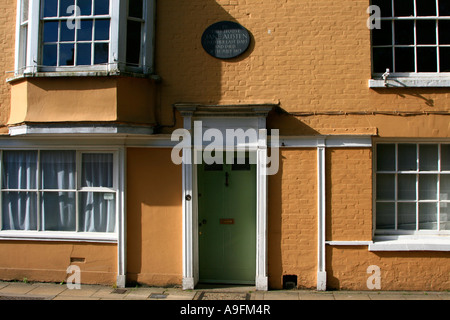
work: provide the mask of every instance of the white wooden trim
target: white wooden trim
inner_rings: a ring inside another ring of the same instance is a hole
[[[5,241],[16,240],[25,241],[30,241],[61,242],[61,241],[68,242],[89,242],[100,243],[104,242],[109,243],[118,243],[118,238],[116,233],[87,233],[65,232],[36,231],[0,231],[0,241],[4,240]]]
[[[326,162],[325,141],[323,141],[317,149],[317,153],[318,189],[318,257],[317,280],[317,291],[325,291],[327,283],[326,282],[326,251],[325,244],[326,222],[326,187],[325,183],[326,171]]]
[[[369,251],[375,252],[380,251],[439,251],[450,252],[450,237],[430,237],[426,238],[402,237],[375,237],[375,238],[372,244],[369,244]]]
[[[120,210],[117,215],[117,220],[118,246],[118,255],[117,259],[118,261],[118,265],[117,286],[120,288],[125,288],[126,284],[127,264],[127,214],[126,207],[127,209],[126,201],[127,197],[126,196],[126,185],[127,159],[126,148],[120,148],[118,152],[118,161],[119,165],[118,180],[118,204],[117,208]]]
[[[190,290],[194,289],[198,279],[195,279],[194,269],[195,270],[194,264],[196,264],[196,260],[194,256],[194,229],[197,223],[194,219],[192,202],[193,196],[193,159],[192,140],[191,145],[183,148],[182,159],[183,157],[182,172],[182,186],[183,190],[182,195],[182,223],[183,227],[182,244],[183,250],[182,254],[183,268],[183,273],[182,286],[184,290]],[[192,117],[187,115],[184,119],[184,128],[192,133]]]
[[[267,158],[267,139],[265,115],[241,117],[228,117],[225,119],[221,114],[217,114],[213,117],[195,118],[195,120],[201,119],[205,129],[214,126],[218,126],[223,129],[232,128],[249,128],[256,129],[258,133],[258,142],[253,151],[257,151],[257,213],[256,230],[257,234],[256,263],[256,276],[255,281],[256,289],[262,291],[268,291],[268,259],[267,202],[267,168],[266,164]],[[199,278],[198,241],[198,209],[196,193],[197,193],[197,176],[195,166],[193,164],[194,154],[203,148],[203,143],[196,143],[191,140],[191,146],[183,148],[183,263],[183,274],[182,287],[186,290],[195,288]],[[196,106],[185,106],[180,109],[184,119],[184,128],[190,131],[191,135],[191,139],[195,140],[193,124]],[[187,200],[186,196],[191,196],[191,200]]]
[[[154,133],[153,127],[149,126],[127,126],[110,124],[112,125],[100,125],[96,124],[90,125],[54,125],[51,124],[47,125],[23,125],[11,127],[9,129],[9,134],[13,137],[17,136],[30,135],[66,135],[85,134],[89,135],[96,134],[130,134],[139,135],[145,134],[150,135]]]
[[[368,246],[374,243],[372,242],[374,241],[325,241],[326,245],[335,246]]]
[[[336,136],[314,136],[316,137],[308,136],[280,136],[280,148],[316,148],[323,143],[327,147],[332,148],[336,148],[340,147],[344,148],[348,148],[352,147],[357,148],[368,148],[372,147],[372,136],[364,136],[366,135],[358,136],[353,135],[343,136],[340,135]]]
[[[267,213],[268,189],[267,162],[267,140],[262,139],[259,147],[257,151],[257,213],[256,230],[257,234],[256,271],[256,278],[255,280],[256,290],[261,291],[268,291],[269,288],[268,283],[268,226]]]

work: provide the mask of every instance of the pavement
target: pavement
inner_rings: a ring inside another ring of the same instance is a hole
[[[332,291],[320,292],[312,290],[271,290],[266,292],[256,291],[254,287],[238,286],[219,286],[205,285],[193,290],[186,291],[176,287],[167,288],[149,287],[128,287],[124,289],[115,288],[111,286],[89,285],[82,285],[80,289],[69,289],[66,284],[44,283],[8,282],[0,282],[0,300],[127,300],[204,300],[255,300],[259,301],[290,300],[413,300],[450,300],[450,291],[436,292],[418,291]]]

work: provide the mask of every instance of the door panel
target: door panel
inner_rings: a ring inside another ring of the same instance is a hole
[[[226,164],[209,166],[204,164],[198,166],[199,214],[199,243],[200,281],[207,282],[240,283],[252,284],[255,280],[256,266],[256,165],[240,165],[236,166]]]

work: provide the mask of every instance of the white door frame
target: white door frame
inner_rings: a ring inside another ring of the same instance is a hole
[[[201,121],[205,128],[213,128],[224,132],[228,129],[253,129],[257,131],[257,142],[254,148],[256,152],[257,166],[257,193],[256,214],[257,218],[256,227],[256,275],[255,282],[256,290],[263,291],[268,291],[268,248],[267,207],[267,172],[268,140],[266,126],[266,119],[269,112],[275,106],[266,104],[262,105],[220,106],[209,106],[190,104],[176,104],[176,108],[184,118],[184,128],[191,133],[191,145],[183,148],[183,180],[182,184],[183,188],[183,275],[182,286],[184,290],[194,289],[199,280],[198,206],[197,191],[197,172],[193,157],[200,147],[194,143],[194,121]],[[200,148],[204,147],[202,142]]]

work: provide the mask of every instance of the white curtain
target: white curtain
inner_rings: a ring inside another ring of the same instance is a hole
[[[41,192],[41,202],[42,230],[47,231],[76,231],[76,151],[42,151],[40,157],[41,171],[42,189],[46,191]],[[50,191],[52,190],[60,190],[58,191]]]
[[[80,192],[80,231],[85,232],[115,232],[116,222],[116,194],[108,192],[93,192]],[[82,158],[82,179],[81,183],[82,187],[95,188],[113,188],[113,154],[97,154],[85,153]]]
[[[76,178],[77,174],[76,151],[40,151],[40,182],[37,181],[37,175],[38,151],[5,151],[3,155],[2,190],[2,230],[11,230],[36,231],[38,227],[38,205],[41,213],[40,230],[45,231],[111,232],[116,232],[116,193],[102,188],[113,189],[113,154],[83,154],[81,168],[81,188],[90,188],[86,190],[77,190]],[[77,228],[77,191],[78,193],[78,231]],[[38,191],[40,198],[40,205],[38,201]]]
[[[37,192],[30,191],[37,188],[36,174],[37,158],[37,152],[33,151],[5,151],[3,154],[2,190],[8,190],[2,192],[2,230],[18,230],[29,231],[37,229]]]

